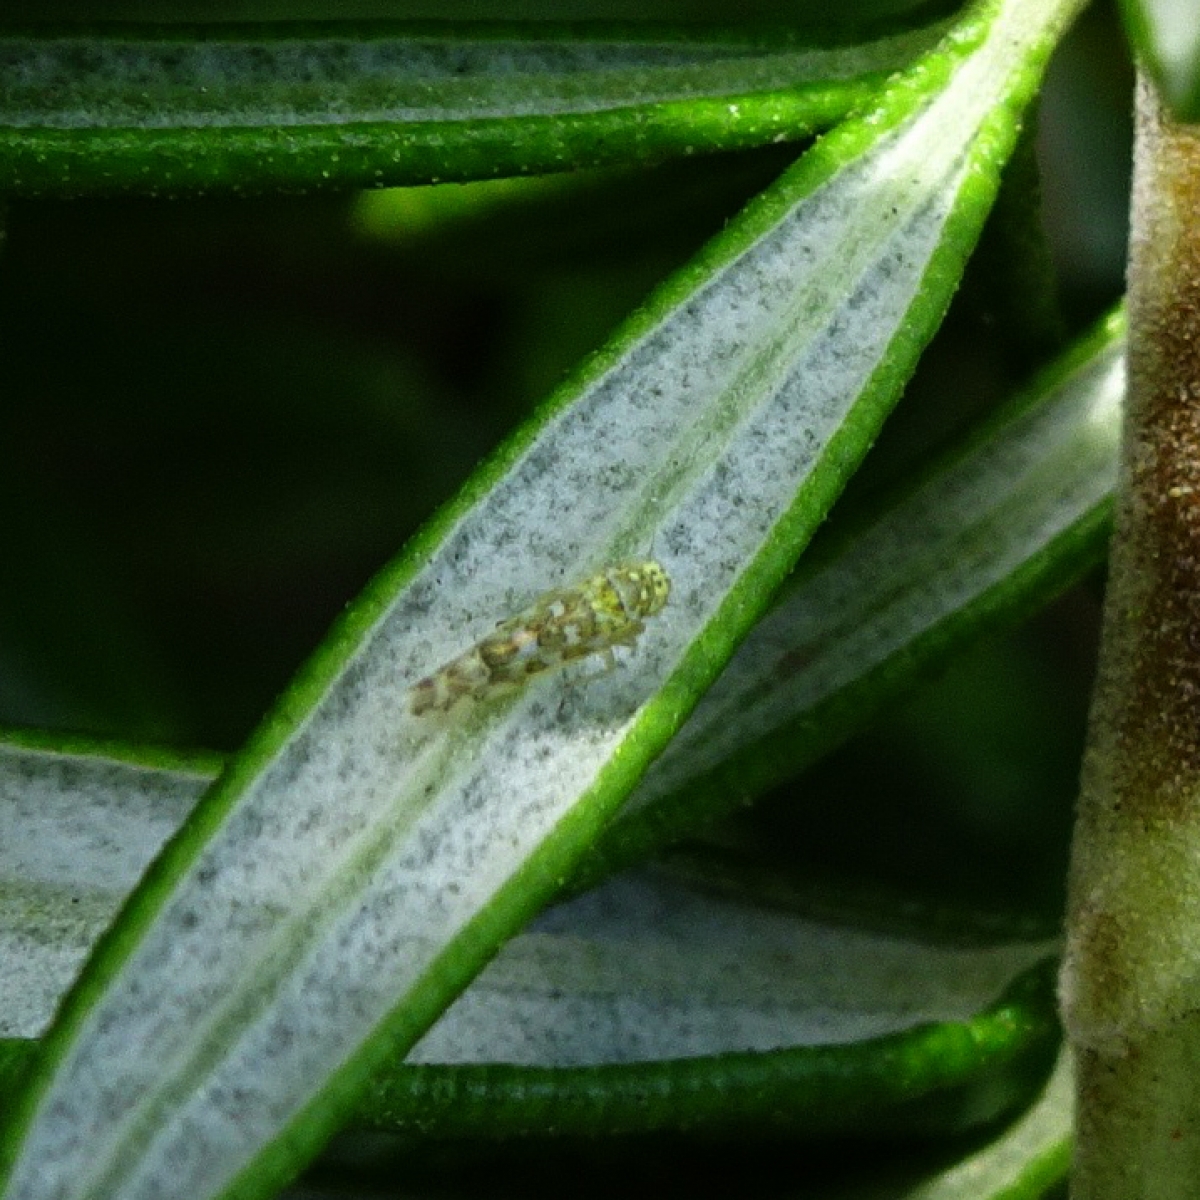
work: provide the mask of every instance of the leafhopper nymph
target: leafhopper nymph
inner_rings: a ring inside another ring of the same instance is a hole
[[[644,620],[660,612],[669,597],[670,581],[665,569],[654,560],[612,566],[571,588],[549,591],[520,613],[502,621],[483,640],[416,683],[411,690],[411,711],[417,715],[432,711],[445,712],[465,697],[479,698],[520,685],[533,676],[559,668],[579,658],[601,653],[612,665],[615,647],[633,647],[644,628]]]

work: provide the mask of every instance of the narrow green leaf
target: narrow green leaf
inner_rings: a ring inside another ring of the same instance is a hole
[[[1035,0],[992,0],[973,9],[939,49],[895,81],[876,107],[830,134],[660,293],[365,594],[154,866],[68,997],[0,1148],[9,1197],[266,1195],[305,1163],[342,1119],[380,1061],[407,1050],[501,943],[546,901],[732,652],[868,447],[942,313],[997,186],[997,173],[1051,48],[1076,6]],[[539,595],[624,559],[655,557],[674,581],[670,605],[650,623],[625,668],[598,679],[541,678],[514,696],[485,698],[437,719],[411,712],[413,683]]]
[[[764,907],[693,891],[670,878],[624,878],[545,914],[530,931],[513,939],[400,1064],[379,1069],[350,1123],[431,1137],[573,1136],[752,1125],[807,1133],[901,1123],[910,1105],[926,1129],[942,1122],[930,1103],[957,1129],[952,1098],[975,1092],[967,1123],[984,1122],[1023,1097],[1057,1039],[1050,937],[968,936],[964,925],[899,937],[880,931],[882,912],[857,927],[799,918],[777,903]],[[0,930],[0,1040],[40,1036],[79,964],[166,837],[180,823],[213,774],[204,764],[139,761],[13,742],[0,747],[0,892],[5,918]],[[15,1040],[3,1055],[11,1071],[23,1056]]]
[[[102,27],[93,31],[0,33],[0,193],[51,195],[340,188],[456,180],[620,162],[642,162],[705,150],[755,146],[805,137],[867,99],[885,76],[931,46],[945,27],[896,34],[863,44],[812,46],[786,31],[696,33],[682,28],[458,27],[450,34],[437,27],[347,24],[307,27]]]
[[[218,756],[180,758],[141,750],[116,757],[108,746],[54,738],[23,735],[0,745],[0,1037],[40,1036],[81,965],[164,843],[178,831],[222,766]]]
[[[585,981],[564,962],[563,1033],[597,1014],[607,1030],[615,1017],[623,1054],[578,1065],[431,1065],[422,1061],[377,1073],[354,1116],[355,1122],[377,1130],[418,1132],[435,1138],[598,1137],[661,1132],[812,1136],[861,1131],[912,1129],[960,1132],[1010,1114],[1044,1078],[1060,1038],[1054,1003],[1055,963],[1045,960],[1021,974],[990,1004],[956,1016],[902,1023],[904,1028],[865,1037],[849,1033],[856,1019],[878,1019],[890,1000],[903,1005],[910,997],[880,977],[890,968],[893,980],[925,967],[924,1002],[939,992],[956,966],[972,971],[967,957],[863,938],[813,926],[803,954],[773,953],[808,978],[792,992],[768,986],[754,1009],[750,990],[765,982],[756,953],[770,937],[752,937],[750,971],[745,979],[727,934],[702,919],[697,931],[718,932],[715,955],[696,944],[679,960],[673,940],[639,933],[625,941],[572,946],[578,958],[590,953],[612,966],[612,974],[591,972],[591,988],[620,983],[617,991],[590,998],[572,989]],[[758,1051],[714,1046],[697,1052],[704,1035],[738,1015],[743,1033],[760,1018],[795,1005],[807,1021],[807,1036],[800,1042],[775,1042]],[[687,1028],[690,1043],[671,1057],[640,1054],[640,1038],[655,1028],[661,1011],[673,1028]],[[755,911],[743,931],[779,920],[778,916]],[[686,905],[666,912],[681,923],[697,914]],[[671,985],[685,990],[678,1009],[668,1002]],[[560,979],[543,968],[534,990]],[[876,955],[874,980],[858,970]],[[986,956],[997,969],[1001,958],[994,947]],[[486,993],[469,991],[463,999],[488,1000]],[[511,978],[518,987],[530,982],[523,973]],[[746,920],[746,912],[719,914]]]

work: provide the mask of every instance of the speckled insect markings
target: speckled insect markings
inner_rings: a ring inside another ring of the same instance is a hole
[[[492,633],[412,686],[410,706],[412,713],[445,712],[465,697],[479,698],[520,685],[530,678],[590,655],[603,654],[612,664],[615,647],[633,647],[644,628],[644,620],[660,612],[669,598],[670,580],[664,568],[654,560],[612,566],[571,588],[548,592],[523,611],[499,623]]]

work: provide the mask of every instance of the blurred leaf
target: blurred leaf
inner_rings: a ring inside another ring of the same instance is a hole
[[[1121,0],[1121,8],[1135,55],[1153,77],[1164,103],[1181,123],[1200,121],[1200,15],[1194,0]]]

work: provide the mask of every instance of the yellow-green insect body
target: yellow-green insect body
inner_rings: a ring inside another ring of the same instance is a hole
[[[477,644],[416,683],[411,690],[411,709],[414,714],[448,710],[463,697],[479,698],[520,685],[533,676],[556,669],[582,657],[602,653],[611,664],[615,647],[633,647],[644,628],[644,620],[660,612],[670,593],[670,580],[660,563],[650,560],[613,566],[570,588],[548,592],[519,614],[505,620]]]

